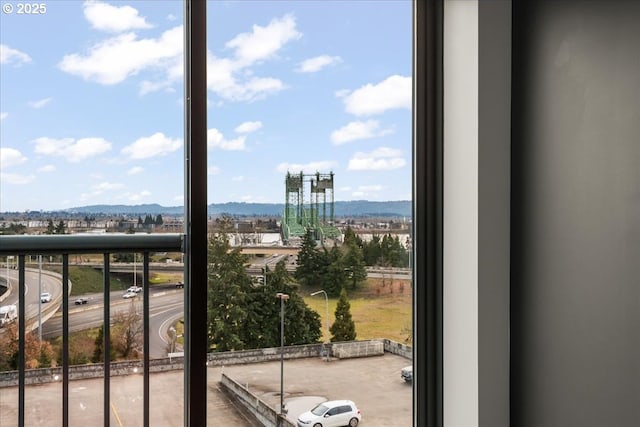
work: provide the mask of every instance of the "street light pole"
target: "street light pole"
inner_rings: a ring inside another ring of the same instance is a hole
[[[284,413],[283,392],[284,394],[284,374],[283,376],[284,368],[284,315],[285,313],[284,302],[289,299],[289,295],[284,293],[276,293],[276,296],[280,301],[280,308],[281,322],[280,329],[281,349],[280,360],[281,358],[280,377],[280,408],[279,412],[280,416],[278,420],[278,425],[282,425],[281,419]]]
[[[329,339],[329,319],[328,300],[328,296],[325,290],[320,290],[309,294],[312,296],[319,295],[317,294],[323,293],[325,298],[326,308],[326,327],[325,348],[325,352],[327,361],[329,361],[330,360],[329,355],[328,344],[327,346]]]

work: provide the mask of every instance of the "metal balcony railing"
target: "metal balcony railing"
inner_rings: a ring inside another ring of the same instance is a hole
[[[103,312],[104,338],[103,345],[104,353],[104,427],[110,425],[110,343],[110,255],[117,253],[143,253],[143,259],[143,352],[143,426],[148,427],[150,398],[149,393],[149,330],[149,268],[150,252],[184,252],[184,236],[180,234],[153,234],[133,235],[102,235],[98,236],[76,235],[16,236],[0,236],[0,256],[15,256],[18,261],[18,383],[18,426],[25,427],[25,340],[27,324],[26,312],[25,277],[26,257],[36,255],[62,255],[62,261],[62,397],[62,427],[68,427],[69,423],[69,255],[90,254],[102,254],[104,265],[103,282],[104,304]]]

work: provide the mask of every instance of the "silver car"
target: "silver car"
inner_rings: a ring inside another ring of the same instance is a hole
[[[412,365],[404,367],[401,371],[401,376],[404,381],[408,382],[412,382],[413,378],[413,367]]]

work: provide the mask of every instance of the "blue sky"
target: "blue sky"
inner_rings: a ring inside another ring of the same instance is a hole
[[[411,5],[409,0],[373,1],[208,1],[208,203],[236,202],[284,203],[286,172],[335,173],[335,200],[410,200],[411,194]],[[181,1],[79,1],[45,0],[46,12],[36,15],[0,12],[0,211],[53,210],[87,205],[158,203],[167,206],[183,205],[183,14]],[[15,7],[17,2],[0,0]]]

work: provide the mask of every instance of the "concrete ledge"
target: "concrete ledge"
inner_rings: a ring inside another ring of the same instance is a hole
[[[281,417],[280,423],[278,423],[279,416],[275,409],[270,406],[243,386],[223,373],[221,376],[221,385],[235,400],[241,404],[265,427],[274,427],[278,426],[287,427],[296,427],[285,417]]]
[[[340,359],[375,356],[384,354],[384,346],[383,342],[376,340],[370,340],[368,341],[357,341],[333,343],[331,349],[333,356]]]
[[[250,350],[234,351],[215,353],[209,353],[207,359],[209,365],[217,366],[254,363],[270,361],[276,360],[280,360],[280,347],[268,348]],[[322,343],[314,344],[291,346],[284,347],[284,359],[290,359],[312,357],[320,357],[322,353]]]
[[[413,359],[413,351],[412,346],[407,346],[409,345],[399,343],[388,339],[381,339],[384,345],[384,351],[390,353],[399,355],[408,359]]]

